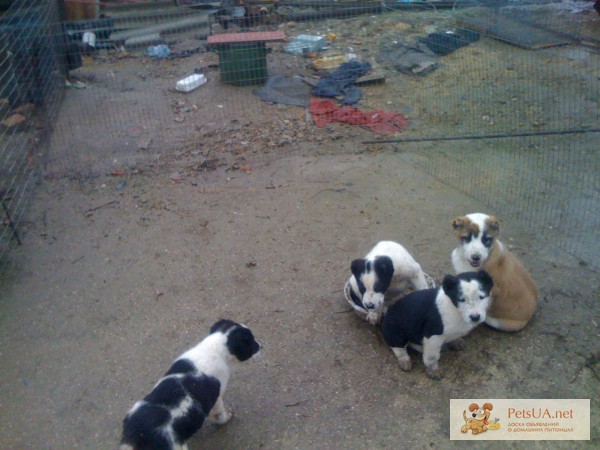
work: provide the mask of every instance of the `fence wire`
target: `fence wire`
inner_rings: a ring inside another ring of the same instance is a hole
[[[0,260],[13,243],[20,243],[19,229],[40,174],[40,165],[46,151],[52,124],[48,119],[57,113],[62,93],[62,80],[60,62],[61,46],[57,8],[52,2],[32,1],[28,2],[2,2],[3,11],[0,20],[0,119],[2,123],[0,130],[0,194],[2,223],[0,227]]]
[[[40,177],[92,177],[120,167],[156,160],[187,143],[218,133],[223,141],[238,145],[239,130],[227,139],[240,122],[256,129],[281,114],[273,105],[287,105],[319,123],[349,119],[340,102],[353,106],[352,119],[375,131],[403,131],[384,136],[372,135],[378,146],[409,147],[421,157],[416,162],[430,174],[486,203],[490,211],[531,226],[559,246],[592,265],[600,265],[598,239],[600,195],[598,142],[600,85],[600,18],[592,1],[504,1],[478,0],[451,1],[217,0],[146,1],[142,0],[72,0],[26,1],[0,1],[0,195],[1,199],[0,260],[19,239],[29,200]],[[281,122],[273,133],[292,136],[299,121]],[[310,100],[317,95],[334,100],[316,115]],[[384,125],[356,112],[372,110],[386,112]],[[260,131],[260,140],[284,148],[287,141]],[[375,144],[348,139],[353,148]]]

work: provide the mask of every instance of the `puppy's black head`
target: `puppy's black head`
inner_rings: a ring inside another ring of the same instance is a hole
[[[226,319],[222,319],[218,321],[210,328],[210,334],[217,332],[227,333],[229,330],[235,327],[240,326],[239,324],[231,320]]]
[[[250,329],[238,323],[228,319],[221,319],[212,326],[210,330],[210,334],[219,332],[227,335],[227,347],[231,355],[235,356],[240,361],[244,361],[250,358],[260,350],[260,345],[255,339]]]
[[[366,292],[367,288],[377,293],[384,293],[389,288],[394,272],[393,262],[389,256],[382,255],[375,257],[373,261],[364,259],[357,259],[352,261],[351,266],[351,270],[356,279],[359,290],[362,296]],[[369,281],[365,281],[367,275],[374,271],[375,277]],[[366,287],[365,283],[369,284]]]
[[[249,359],[260,350],[260,344],[255,339],[250,329],[240,325],[230,329],[227,335],[227,347],[230,353],[240,361],[245,361]]]
[[[488,309],[490,305],[490,291],[493,285],[493,281],[490,275],[483,270],[478,272],[465,272],[456,276],[448,275],[444,278],[442,288],[445,294],[449,297],[453,304],[458,310],[467,325],[472,327],[484,321],[485,321]]]
[[[443,282],[442,287],[444,291],[452,300],[456,307],[459,297],[460,299],[460,282],[463,281],[468,282],[472,280],[477,280],[480,284],[483,290],[488,297],[493,286],[493,280],[490,274],[484,270],[476,272],[465,272],[456,276],[448,275],[445,276]]]

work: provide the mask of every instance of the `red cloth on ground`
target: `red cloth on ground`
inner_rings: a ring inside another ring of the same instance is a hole
[[[410,120],[404,115],[397,113],[380,110],[363,111],[349,106],[340,106],[331,100],[311,97],[309,109],[316,126],[323,127],[332,122],[339,122],[348,123],[354,125],[359,125],[376,133],[383,134],[393,134],[403,131]]]

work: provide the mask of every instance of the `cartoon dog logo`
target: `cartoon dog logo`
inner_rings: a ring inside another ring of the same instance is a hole
[[[463,411],[463,416],[465,424],[461,429],[461,433],[467,433],[470,429],[473,435],[485,432],[489,429],[499,429],[499,419],[495,419],[490,423],[489,419],[490,413],[493,409],[493,405],[490,403],[485,403],[480,409],[479,404],[473,403],[469,405],[470,417],[472,418],[467,418],[466,410]]]

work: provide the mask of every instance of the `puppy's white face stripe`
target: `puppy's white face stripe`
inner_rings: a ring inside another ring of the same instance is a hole
[[[489,307],[490,299],[489,295],[483,290],[481,284],[476,280],[467,281],[461,280],[460,283],[460,289],[461,293],[459,298],[458,309],[465,323],[475,326],[485,320],[487,311]]]
[[[374,287],[376,282],[376,278],[375,272],[372,270],[362,275],[361,280],[366,289],[365,294],[364,292],[362,303],[368,308],[376,309],[382,306],[384,302],[384,293],[378,293],[374,291]]]
[[[464,218],[469,222],[464,224],[462,228],[463,232],[459,234],[460,244],[459,249],[462,253],[464,258],[473,269],[478,270],[488,258],[490,250],[494,243],[494,236],[491,235],[487,223],[490,216],[478,212],[473,214],[469,214]]]

